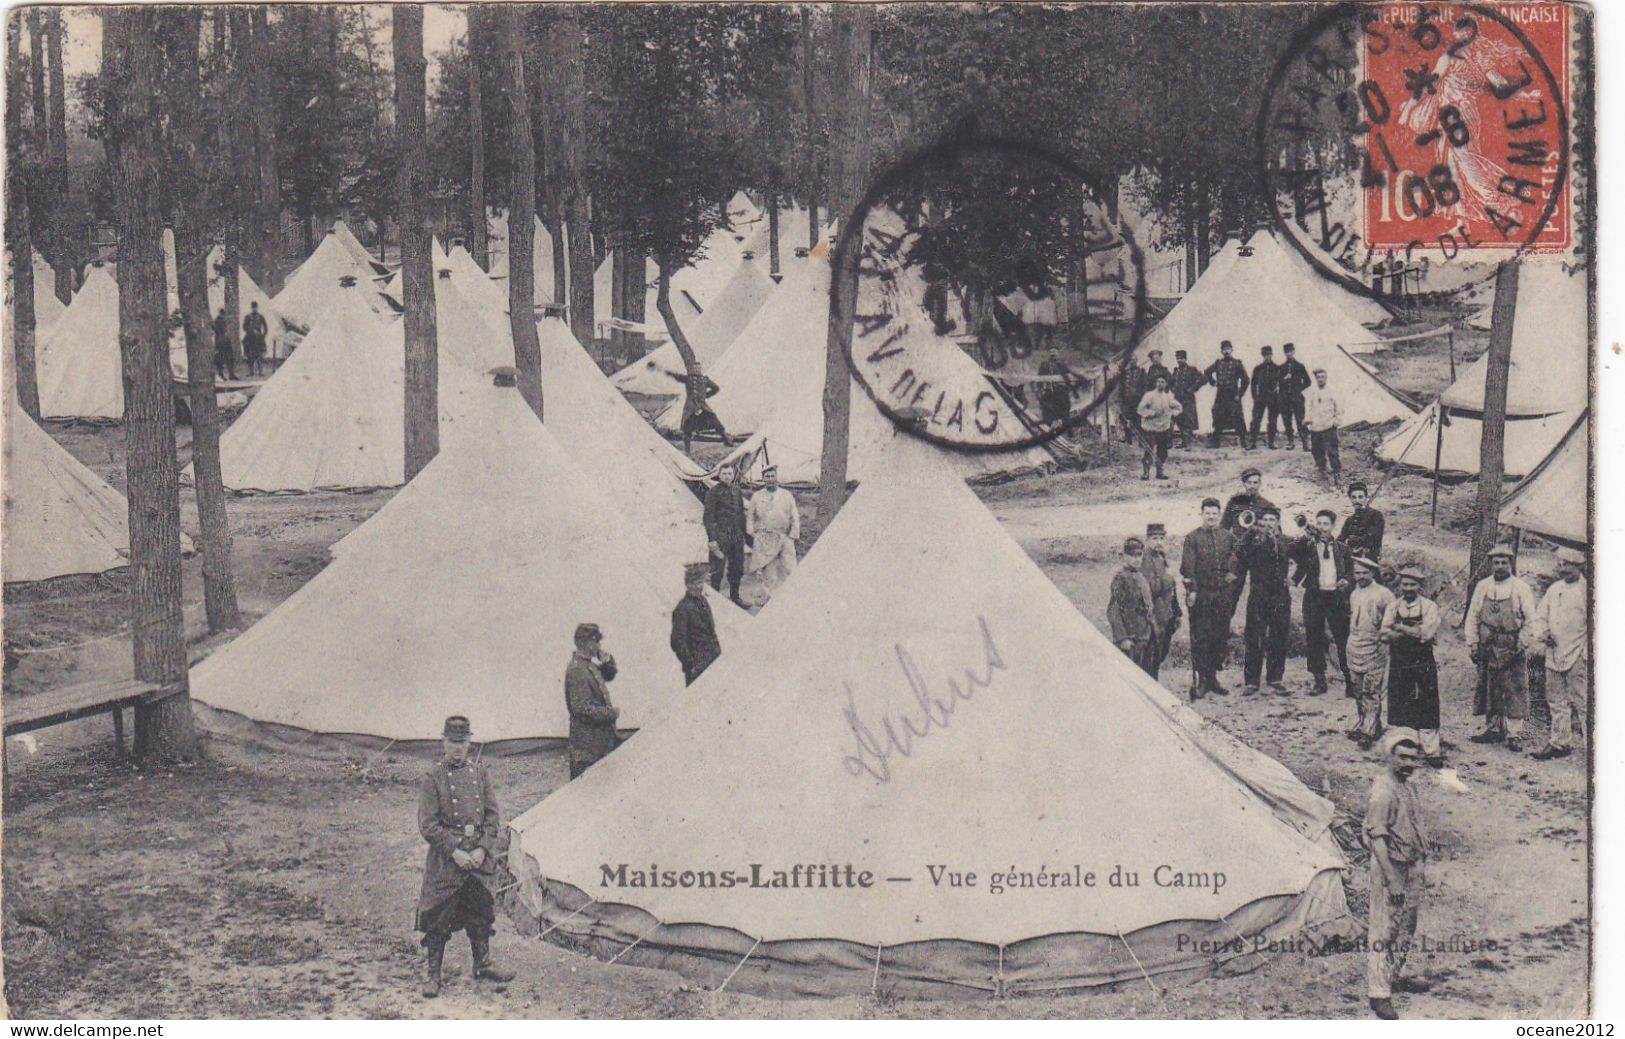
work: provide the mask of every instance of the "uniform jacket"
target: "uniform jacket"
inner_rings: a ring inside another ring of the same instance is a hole
[[[1239,493],[1230,498],[1227,502],[1221,518],[1221,527],[1228,530],[1235,528],[1240,515],[1244,511],[1251,510],[1256,520],[1263,510],[1276,507],[1271,501],[1262,495],[1251,495]]]
[[[429,911],[457,892],[470,876],[476,876],[489,887],[497,873],[496,855],[501,829],[499,809],[485,764],[471,761],[453,770],[442,761],[431,766],[421,779],[418,818],[419,831],[429,845],[419,903],[420,911]],[[466,851],[478,846],[486,849],[485,863],[476,871],[465,871],[454,862],[452,852],[460,847]],[[464,835],[467,826],[476,828],[472,838]]]
[[[703,522],[708,540],[717,542],[720,547],[741,543],[745,532],[745,509],[742,493],[736,484],[726,484],[719,482],[707,489],[703,511]]]
[[[1265,360],[1252,369],[1252,392],[1254,401],[1273,404],[1277,399],[1277,389],[1281,369],[1272,361]]]
[[[1207,384],[1207,378],[1202,371],[1187,363],[1180,363],[1174,368],[1170,387],[1183,404],[1188,404],[1194,400],[1195,394]]]
[[[1160,377],[1166,380],[1167,387],[1172,393],[1173,385],[1171,373],[1167,367],[1161,364],[1149,364],[1143,369],[1142,380],[1142,392],[1147,392],[1155,388],[1157,378]]]
[[[1221,357],[1206,369],[1207,382],[1217,388],[1217,396],[1222,399],[1239,400],[1247,391],[1250,381],[1244,365],[1234,357]]]
[[[1129,640],[1140,641],[1155,638],[1159,631],[1155,621],[1152,593],[1147,578],[1138,570],[1125,566],[1114,575],[1111,587],[1108,614],[1113,643]]]
[[[615,723],[618,713],[611,703],[607,689],[607,681],[613,677],[613,667],[606,669],[578,653],[572,655],[565,677],[565,693],[570,720],[569,733],[571,762],[594,763],[614,750],[618,743]]]
[[[670,645],[680,662],[686,679],[691,681],[720,655],[720,646],[715,627],[714,617],[710,604],[704,597],[685,594],[673,610]]]
[[[1383,514],[1373,506],[1355,510],[1348,516],[1337,539],[1347,545],[1353,555],[1366,557],[1374,561],[1379,561],[1385,529],[1385,520]]]
[[[1277,534],[1270,534],[1258,528],[1241,534],[1236,553],[1236,575],[1251,580],[1249,596],[1257,598],[1267,594],[1276,599],[1289,598],[1290,541]]]
[[[1125,407],[1131,408],[1137,405],[1140,398],[1146,388],[1143,371],[1137,367],[1131,366],[1125,366],[1121,373],[1118,387],[1121,401]]]
[[[1222,528],[1208,528],[1203,526],[1186,535],[1183,541],[1180,572],[1187,589],[1211,591],[1227,588],[1226,578],[1233,574],[1236,543],[1235,535]]]
[[[1282,362],[1277,384],[1278,398],[1283,400],[1301,397],[1303,393],[1312,383],[1312,379],[1306,367],[1295,358]]]
[[[1142,569],[1151,588],[1154,616],[1159,631],[1167,631],[1174,622],[1183,616],[1180,600],[1180,585],[1169,572],[1166,557],[1161,551],[1147,549],[1143,558]]]
[[[250,311],[243,321],[243,331],[248,337],[261,340],[265,339],[268,329],[264,316],[255,311]]]

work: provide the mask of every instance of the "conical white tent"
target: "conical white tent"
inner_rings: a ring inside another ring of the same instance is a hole
[[[1032,438],[1024,416],[951,338],[938,336],[920,302],[924,292],[915,273],[897,270],[889,282],[866,277],[860,287],[859,313],[888,316],[886,322],[858,326],[853,353],[870,388],[895,411],[917,409],[928,429],[945,438],[974,445],[980,450],[952,452],[955,464],[967,479],[1041,469],[1054,461],[1044,448],[1016,446]],[[821,452],[830,270],[825,254],[793,270],[708,373],[722,389],[709,402],[730,434],[756,434],[735,455],[755,454],[762,445],[785,482],[815,482]],[[876,409],[861,385],[854,385],[849,473],[859,479],[869,450],[894,437],[890,421]],[[681,430],[681,396],[656,417],[656,427],[674,434]]]
[[[331,233],[344,247],[346,251],[355,261],[358,267],[376,274],[387,274],[390,269],[384,264],[372,256],[368,249],[357,238],[343,219],[335,220]]]
[[[1504,475],[1526,475],[1552,452],[1588,405],[1590,337],[1584,272],[1566,273],[1557,257],[1538,257],[1522,260],[1514,316],[1504,438]],[[1384,462],[1431,470],[1436,466],[1442,474],[1478,475],[1488,360],[1487,352],[1460,374],[1440,398],[1406,422],[1379,445],[1376,456]]]
[[[246,316],[254,303],[266,320],[268,331],[268,357],[286,357],[288,353],[283,333],[284,325],[280,312],[245,268],[238,265],[239,303],[242,316]],[[162,237],[165,260],[167,303],[172,316],[171,353],[179,360],[185,357],[184,330],[180,327],[177,267],[173,231],[166,227]],[[225,304],[224,249],[216,244],[210,249],[206,259],[208,306],[211,321]]]
[[[717,293],[711,307],[683,329],[703,369],[709,370],[771,296],[777,286],[766,274],[764,259],[741,261],[731,280]],[[682,393],[686,370],[675,344],[667,342],[621,370],[613,378],[614,385],[623,392],[670,397]]]
[[[1297,358],[1309,369],[1326,368],[1329,389],[1338,395],[1345,426],[1376,424],[1413,415],[1413,405],[1348,352],[1348,346],[1367,342],[1375,337],[1346,312],[1329,282],[1302,271],[1268,231],[1259,231],[1243,246],[1230,241],[1178,304],[1136,347],[1134,356],[1142,362],[1151,349],[1162,350],[1164,364],[1172,365],[1176,349],[1188,350],[1190,363],[1202,370],[1220,357],[1220,342],[1229,339],[1235,348],[1234,356],[1250,369],[1261,360],[1260,347],[1270,344],[1278,361],[1284,344],[1295,343]],[[1199,428],[1210,428],[1213,391],[1210,386],[1197,393]]]
[[[1582,414],[1549,456],[1526,477],[1504,498],[1500,514],[1500,523],[1574,545],[1589,543],[1589,433],[1587,416]]]
[[[128,504],[118,492],[58,444],[21,409],[8,385],[4,447],[4,484],[3,565],[5,583],[38,581],[66,575],[99,573],[129,564]]]
[[[124,411],[121,356],[119,345],[119,288],[111,275],[103,268],[93,266],[71,304],[37,341],[37,365],[42,416],[49,418],[77,418],[122,419]]]
[[[534,219],[533,244],[533,265],[534,301],[537,305],[567,302],[555,299],[553,264],[554,249],[552,237],[538,217]],[[506,298],[509,267],[508,238],[508,217],[505,211],[489,217],[488,224],[490,267],[489,274]],[[568,268],[566,270],[566,288],[570,285]]]
[[[35,321],[36,337],[43,335],[68,306],[55,296],[54,286],[55,272],[38,252],[34,252],[32,263],[34,285]],[[9,296],[13,282],[8,279],[5,292]],[[8,265],[12,255],[7,249]]]
[[[894,991],[904,995],[1039,992],[1126,981],[1230,958],[1200,941],[1280,937],[1344,913],[1339,856],[1327,833],[1333,809],[1274,763],[1202,721],[1126,659],[1051,584],[971,493],[944,468],[908,463],[859,488],[789,582],[675,710],[516,820],[510,861],[530,923],[628,963],[675,969],[710,984],[779,996]],[[727,752],[695,769],[694,747],[726,746]],[[932,870],[976,873],[974,884],[957,888]],[[1137,874],[1135,888],[1110,879],[1119,870]]]
[[[475,304],[492,312],[499,317],[507,313],[508,298],[505,284],[500,285],[479,268],[466,248],[459,245],[446,252],[445,262],[460,290],[470,297]]]
[[[316,732],[405,741],[436,739],[447,714],[466,713],[482,743],[563,738],[569,732],[562,683],[577,623],[599,622],[621,671],[610,688],[624,727],[637,728],[664,701],[683,697],[683,678],[668,642],[670,605],[680,593],[681,573],[650,573],[652,552],[592,475],[578,467],[513,390],[487,387],[470,398],[495,436],[449,438],[434,461],[356,533],[366,531],[318,575],[243,635],[192,668],[191,695],[206,706],[266,723]]]
[[[283,319],[308,330],[326,307],[329,300],[347,283],[360,290],[358,296],[370,311],[381,317],[393,313],[379,290],[376,272],[370,265],[361,264],[336,233],[326,234],[313,253],[287,279],[282,290],[275,298],[275,304]]]

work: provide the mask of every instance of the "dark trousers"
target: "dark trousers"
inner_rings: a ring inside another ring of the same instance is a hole
[[[425,934],[422,942],[425,946],[444,945],[451,935],[465,929],[472,939],[491,935],[496,920],[493,897],[483,882],[477,876],[470,874],[456,892],[429,910],[419,909],[417,928]]]
[[[1247,439],[1247,432],[1240,399],[1220,397],[1215,402],[1212,409],[1212,431],[1209,439],[1212,446],[1220,446],[1224,432],[1234,432],[1237,436],[1239,446],[1245,446]]]
[[[1325,591],[1315,588],[1307,588],[1304,593],[1302,609],[1306,640],[1308,670],[1318,680],[1324,680],[1326,669],[1329,644],[1335,643],[1340,667],[1347,677],[1346,648],[1350,624],[1350,608],[1348,595],[1340,591]]]
[[[1161,475],[1167,460],[1172,441],[1172,430],[1157,432],[1146,431],[1142,434],[1145,444],[1143,462],[1148,467],[1155,463],[1156,471]]]
[[[1250,434],[1255,444],[1266,415],[1268,419],[1267,436],[1272,444],[1277,432],[1278,413],[1279,409],[1275,401],[1267,398],[1262,400],[1256,397],[1252,400],[1252,408]]]
[[[1152,677],[1158,677],[1160,668],[1170,652],[1171,645],[1177,622],[1176,618],[1165,623],[1159,631],[1159,635],[1156,641],[1156,652],[1151,666],[1148,670]]]
[[[1225,588],[1215,589],[1199,589],[1189,609],[1192,670],[1203,679],[1212,679],[1223,664],[1228,639],[1232,605],[1230,592]]]
[[[1255,585],[1249,597],[1245,630],[1244,676],[1246,685],[1255,686],[1259,684],[1261,672],[1271,684],[1283,679],[1290,625],[1291,600],[1285,589],[1274,595],[1258,595],[1259,589]]]
[[[717,543],[722,552],[721,556],[712,555],[710,559],[711,575],[711,586],[720,592],[725,576],[728,582],[730,599],[738,600],[740,584],[744,568],[744,545],[742,540]]]
[[[1312,431],[1308,433],[1312,454],[1318,470],[1324,475],[1329,469],[1333,476],[1339,475],[1341,470],[1340,451],[1338,432],[1335,428],[1323,431]]]
[[[1307,441],[1308,433],[1304,426],[1305,405],[1303,397],[1299,395],[1284,395],[1279,398],[1277,408],[1280,414],[1284,432],[1290,440],[1294,435],[1294,430]]]

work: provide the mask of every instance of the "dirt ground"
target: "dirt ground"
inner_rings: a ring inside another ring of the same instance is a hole
[[[471,981],[461,940],[448,957],[448,990],[435,1002],[416,996],[420,956],[411,925],[423,854],[414,817],[420,761],[399,752],[331,756],[279,753],[221,738],[207,739],[205,759],[192,767],[137,770],[115,756],[105,716],[9,741],[10,786],[4,807],[4,991],[13,1017],[709,1017],[1366,1017],[1362,955],[1278,956],[1246,975],[1130,985],[1085,995],[939,1003],[863,999],[780,1001],[699,990],[675,974],[608,964],[516,936],[504,920],[494,945],[520,978],[504,988]],[[1434,983],[1429,995],[1398,997],[1402,1015],[1424,1017],[1574,1017],[1588,1008],[1588,774],[1585,754],[1548,763],[1470,744],[1472,673],[1460,640],[1473,483],[1442,490],[1439,527],[1429,526],[1429,481],[1405,474],[1383,483],[1376,503],[1390,515],[1385,560],[1419,560],[1428,567],[1448,621],[1440,652],[1449,773],[1422,773],[1422,800],[1440,847],[1420,928],[1435,948],[1413,956],[1414,972]],[[1194,526],[1201,497],[1229,493],[1246,464],[1266,468],[1265,493],[1289,509],[1341,503],[1303,452],[1175,451],[1169,483],[1146,485],[1119,444],[1110,465],[987,487],[981,493],[1012,535],[1093,623],[1105,625],[1105,596],[1123,536],[1159,519],[1176,535]],[[1199,701],[1200,712],[1280,760],[1352,820],[1361,814],[1375,761],[1343,736],[1354,711],[1335,680],[1330,696],[1310,697],[1297,633],[1288,698],[1239,696],[1240,611],[1225,682],[1237,695]],[[18,658],[7,684],[19,693],[128,671],[121,576],[6,593],[6,641]],[[387,492],[233,499],[230,510],[241,601],[250,618],[261,616],[324,566],[327,547],[385,503]],[[507,815],[517,814],[566,781],[561,752],[495,759],[492,769]],[[121,434],[115,427],[51,430],[95,470],[122,484]],[[1348,471],[1382,481],[1369,459],[1374,433],[1346,437]],[[189,623],[201,639],[199,560],[185,563]],[[1181,632],[1165,677],[1176,691],[1188,682],[1188,652]],[[1446,368],[1432,352],[1416,367],[1430,371],[1408,389],[1436,393]],[[1522,571],[1549,575],[1551,553],[1526,544]],[[1354,869],[1348,883],[1353,911],[1364,914],[1364,876]],[[196,533],[195,512],[188,506],[182,522]]]

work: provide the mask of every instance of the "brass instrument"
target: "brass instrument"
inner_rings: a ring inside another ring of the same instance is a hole
[[[1256,525],[1257,519],[1253,510],[1249,509],[1245,509],[1237,514],[1237,524],[1238,528],[1244,531],[1249,530]]]

